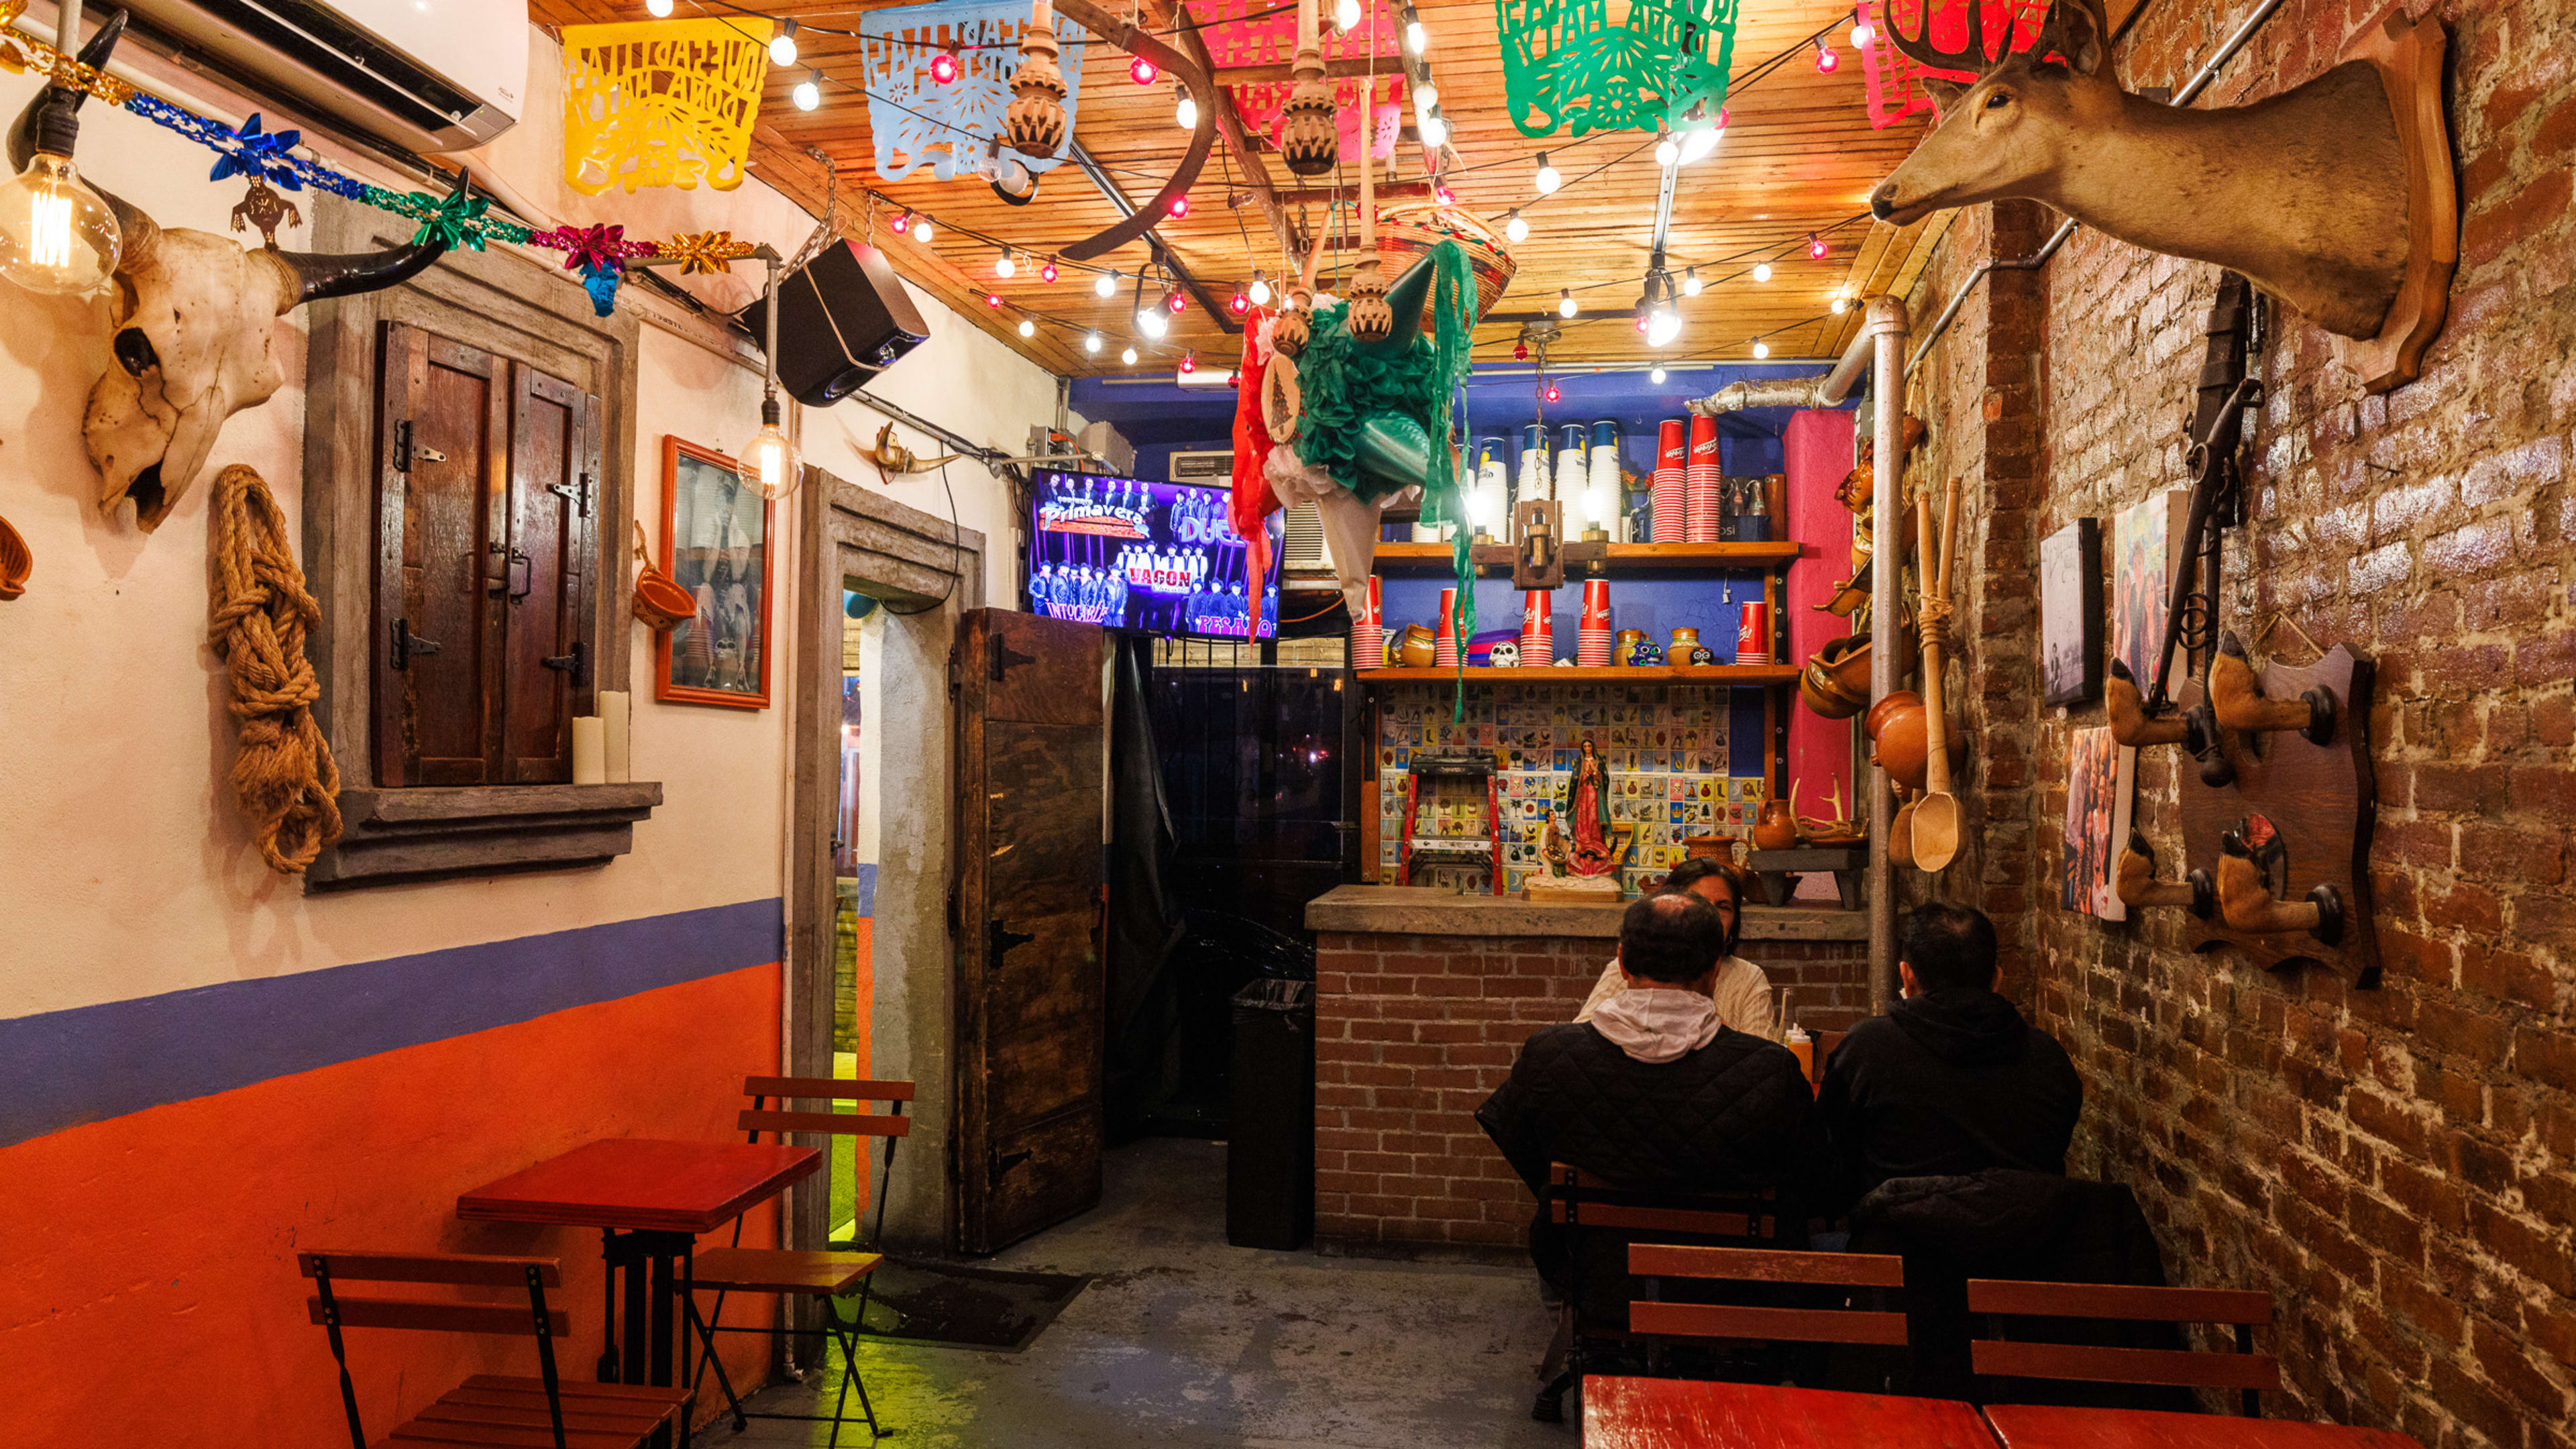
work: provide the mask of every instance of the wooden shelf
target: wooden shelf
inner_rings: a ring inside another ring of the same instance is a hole
[[[1794,540],[1755,542],[1685,543],[1586,543],[1578,540],[1563,545],[1570,583],[1585,564],[1599,559],[1613,572],[1747,569],[1766,568],[1793,562],[1802,556],[1802,546]],[[1454,560],[1451,543],[1379,543],[1374,558],[1379,569],[1448,569]],[[1480,573],[1491,568],[1508,572],[1514,550],[1511,545],[1485,544],[1473,548],[1473,562]]]
[[[1732,665],[1666,666],[1638,667],[1534,666],[1515,668],[1468,667],[1464,672],[1468,682],[1481,684],[1595,682],[1712,684],[1751,687],[1795,684],[1801,672],[1797,666],[1745,666]],[[1426,668],[1395,667],[1356,671],[1361,682],[1449,682],[1458,676],[1452,668],[1434,666]]]

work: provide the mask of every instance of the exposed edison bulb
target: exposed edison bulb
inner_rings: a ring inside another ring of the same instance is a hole
[[[795,37],[798,22],[791,18],[781,20],[779,32],[769,42],[768,53],[774,65],[787,66],[795,63],[798,53]]]
[[[818,108],[821,100],[820,87],[814,75],[810,73],[807,78],[797,83],[791,93],[791,99],[796,108],[802,111],[812,111]]]
[[[1123,349],[1121,355],[1121,363],[1128,366],[1134,366],[1138,359],[1138,354],[1135,348],[1131,345]]]
[[[121,233],[114,214],[101,197],[81,180],[70,158],[37,151],[24,171],[0,185],[0,275],[21,287],[40,293],[77,295],[95,292],[111,278],[121,254]]]
[[[1102,350],[1104,344],[1102,336],[1098,331],[1094,330],[1086,334],[1084,345],[1086,353],[1097,354]]]
[[[1577,314],[1577,304],[1569,289],[1561,289],[1557,310],[1561,317],[1572,318]]]
[[[1769,262],[1757,262],[1751,270],[1751,277],[1758,283],[1768,282],[1772,278],[1773,270]]]
[[[1757,359],[1767,358],[1770,351],[1767,342],[1758,340],[1752,344],[1752,355]]]
[[[1094,286],[1095,294],[1105,298],[1114,296],[1117,290],[1120,274],[1117,270],[1112,269],[1096,275]]]
[[[933,240],[935,230],[931,219],[926,216],[918,216],[914,222],[913,235],[918,242],[927,245]]]
[[[1562,185],[1562,176],[1550,163],[1546,152],[1538,155],[1538,167],[1533,179],[1534,188],[1540,196],[1552,195]]]
[[[1667,374],[1665,368],[1658,366],[1650,371],[1650,381],[1655,384],[1663,384],[1666,380]]]
[[[996,275],[1007,279],[1015,276],[1017,269],[1016,260],[1008,249],[1003,249],[999,254],[994,270]]]
[[[1680,157],[1680,147],[1668,132],[1660,135],[1654,151],[1654,158],[1660,167],[1670,168],[1678,164]]]
[[[1529,223],[1515,211],[1508,216],[1505,228],[1507,238],[1514,244],[1524,243],[1530,234]]]
[[[646,0],[646,10],[655,19],[669,18],[674,10],[673,0]]]
[[[1272,290],[1260,271],[1256,270],[1247,291],[1248,300],[1255,306],[1266,306],[1272,299]]]
[[[1423,55],[1427,48],[1427,28],[1418,18],[1407,22],[1405,28],[1405,40],[1408,51],[1418,57]]]
[[[801,477],[796,450],[777,420],[777,402],[771,398],[764,405],[764,424],[746,446],[739,458],[742,474],[753,482],[765,499],[777,500],[794,491]]]
[[[1186,87],[1180,87],[1175,109],[1175,123],[1182,130],[1195,131],[1198,121],[1198,107]]]
[[[1363,9],[1360,0],[1337,0],[1334,11],[1335,27],[1345,34],[1355,31],[1361,23]]]
[[[1703,292],[1704,284],[1697,275],[1695,267],[1687,268],[1681,286],[1683,294],[1689,297],[1697,297]]]

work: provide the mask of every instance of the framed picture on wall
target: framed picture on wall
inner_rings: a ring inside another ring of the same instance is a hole
[[[697,604],[696,615],[656,638],[656,698],[663,700],[758,709],[768,707],[772,507],[757,487],[744,480],[733,458],[666,434],[664,452],[664,503],[661,567]]]
[[[2104,607],[2100,528],[2097,519],[2079,518],[2043,540],[2041,547],[2041,607],[2044,703],[2069,706],[2096,698],[2102,688]]]

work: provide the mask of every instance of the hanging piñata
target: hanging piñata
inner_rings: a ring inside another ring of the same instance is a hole
[[[869,11],[859,18],[861,82],[867,91],[877,173],[886,180],[900,180],[926,164],[939,180],[992,173],[996,158],[990,138],[1007,134],[1006,113],[1013,98],[1009,83],[1017,64],[1020,38],[1032,16],[1032,0],[944,0],[938,3]],[[1070,135],[1077,116],[1086,30],[1071,19],[1052,17],[1059,43],[1065,134]],[[1063,163],[1063,156],[1039,156],[1008,149],[1003,154],[1036,175]],[[933,74],[934,62],[953,55],[955,79],[942,82]]]
[[[565,175],[568,185],[589,196],[619,184],[629,193],[646,186],[732,190],[745,180],[749,140],[767,70],[771,23],[764,19],[694,19],[564,26],[562,32],[565,67]]]
[[[1737,0],[1634,0],[1615,24],[1606,0],[1496,0],[1508,110],[1513,123],[1527,137],[1545,137],[1568,125],[1576,138],[1595,130],[1680,128],[1694,110],[1712,119],[1724,103],[1738,12]]]

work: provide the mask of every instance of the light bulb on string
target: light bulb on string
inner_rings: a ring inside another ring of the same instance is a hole
[[[1533,178],[1533,186],[1539,195],[1546,196],[1555,193],[1562,184],[1562,176],[1550,163],[1547,153],[1538,153],[1538,166]]]
[[[1811,232],[1807,239],[1807,255],[1813,260],[1821,261],[1826,259],[1830,252],[1830,245],[1822,236]]]
[[[1426,112],[1436,108],[1440,102],[1440,93],[1435,83],[1426,79],[1414,92],[1414,101],[1417,113]]]
[[[1816,43],[1815,68],[1819,74],[1831,74],[1839,67],[1839,54],[1820,39]]]
[[[1457,193],[1444,182],[1434,182],[1434,193],[1437,203],[1442,206],[1454,206],[1457,202]],[[1443,127],[1443,138],[1445,141],[1445,121]]]
[[[1114,268],[1098,274],[1095,279],[1094,288],[1096,295],[1105,298],[1114,296],[1120,280],[1120,273]]]
[[[1159,69],[1151,59],[1140,54],[1133,57],[1129,69],[1131,79],[1137,86],[1152,86],[1159,76]]]
[[[932,57],[929,69],[930,78],[936,83],[944,86],[953,84],[960,78],[963,68],[956,42],[952,42]]]
[[[1135,348],[1131,345],[1122,350],[1121,357],[1122,363],[1129,366],[1135,365],[1138,359],[1138,354]]]
[[[1087,333],[1084,342],[1085,352],[1092,354],[1098,354],[1102,349],[1104,344],[1102,336],[1096,329]]]
[[[1755,340],[1751,349],[1753,356],[1757,359],[1767,358],[1770,351],[1767,341]]]
[[[1190,210],[1190,200],[1187,193],[1175,195],[1168,207],[1169,215],[1177,219],[1186,217]]]
[[[932,243],[935,229],[931,219],[925,215],[916,219],[913,228],[913,233],[915,240],[925,245]]]
[[[1178,366],[1178,371],[1185,375],[1195,372],[1197,365],[1195,361],[1194,351],[1186,351]]]
[[[52,295],[85,295],[101,289],[113,275],[121,255],[122,232],[113,211],[101,196],[83,181],[69,156],[38,150],[21,173],[0,185],[0,276],[30,291]]]
[[[1183,131],[1195,131],[1198,120],[1197,106],[1186,85],[1177,87],[1177,97],[1175,109],[1175,123]]]
[[[986,305],[990,308],[999,308],[1004,305],[1003,300],[997,293],[987,292],[985,299]]]
[[[1681,133],[1680,164],[1688,165],[1704,158],[1714,150],[1723,133],[1724,123],[1723,118],[1713,121],[1707,118],[1705,101],[1695,103]]]
[[[1547,383],[1544,393],[1545,401],[1552,404],[1562,401],[1561,390],[1555,381],[1551,380]]]
[[[1667,346],[1678,337],[1681,327],[1681,321],[1676,312],[1667,305],[1657,308],[1649,314],[1646,332],[1646,340],[1650,346],[1659,347]]]
[[[773,64],[783,67],[794,64],[798,53],[795,37],[799,24],[792,18],[786,18],[779,21],[780,29],[768,43],[768,53]]]
[[[1017,324],[1018,335],[1025,339],[1034,337],[1037,329],[1033,319],[1023,316]]]
[[[907,234],[912,226],[913,216],[909,211],[897,214],[891,224],[892,230],[898,234]]]
[[[1168,333],[1169,324],[1159,309],[1150,305],[1138,310],[1135,319],[1139,331],[1150,340],[1159,340]]]
[[[1017,271],[1017,263],[1008,248],[1003,248],[1000,252],[994,267],[996,275],[1006,279],[1014,277]]]
[[[1435,113],[1420,120],[1417,127],[1422,145],[1428,148],[1437,148],[1445,144],[1448,138],[1448,128],[1444,118]]]
[[[1166,294],[1163,300],[1164,305],[1172,314],[1177,315],[1185,310],[1188,304],[1185,295],[1177,289]]]
[[[1051,284],[1058,280],[1059,272],[1055,258],[1051,256],[1045,260],[1040,269],[1040,276],[1042,281]]]
[[[1337,0],[1334,15],[1336,28],[1346,35],[1355,31],[1361,23],[1363,10],[1360,0]]]
[[[1767,260],[1755,264],[1751,270],[1752,279],[1758,283],[1766,283],[1772,278],[1773,268]]]
[[[1513,349],[1512,356],[1515,361],[1525,361],[1529,359],[1530,351],[1525,340],[1516,340]]]
[[[1665,168],[1672,168],[1678,164],[1680,157],[1680,149],[1669,131],[1662,131],[1659,135],[1653,154],[1658,165]]]
[[[1657,366],[1650,371],[1650,382],[1659,385],[1665,383],[1667,375],[1665,367]]]
[[[1838,294],[1830,300],[1829,309],[1833,315],[1842,315],[1848,308],[1848,298]]]
[[[1577,314],[1578,306],[1569,289],[1561,289],[1557,310],[1561,317],[1572,318]]]
[[[1267,306],[1272,298],[1272,290],[1261,272],[1256,269],[1248,289],[1248,296],[1251,303],[1256,306]]]
[[[1237,316],[1246,314],[1252,305],[1243,290],[1238,288],[1231,297],[1228,306],[1230,312]]]
[[[809,76],[796,84],[791,92],[791,101],[798,110],[810,112],[818,108],[821,100],[820,82],[821,74],[818,70],[809,72]]]
[[[673,0],[646,0],[646,8],[650,16],[657,19],[670,18],[674,9]]]
[[[1423,56],[1427,49],[1427,30],[1423,22],[1417,18],[1408,18],[1405,24],[1404,33],[1407,50],[1416,57]]]
[[[1702,292],[1705,286],[1697,275],[1695,267],[1686,268],[1684,279],[1681,284],[1681,290],[1686,297],[1698,297]]]
[[[1865,17],[1857,19],[1850,32],[1850,43],[1855,50],[1864,50],[1876,40],[1876,31]]]
[[[1530,234],[1529,224],[1516,209],[1507,215],[1505,227],[1506,236],[1515,245],[1526,242]]]

